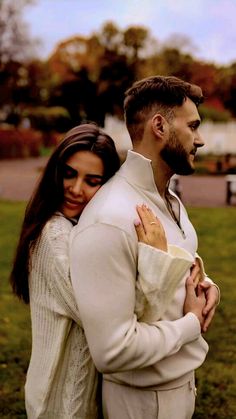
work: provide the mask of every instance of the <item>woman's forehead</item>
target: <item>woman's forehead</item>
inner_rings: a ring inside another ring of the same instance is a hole
[[[102,159],[91,151],[87,151],[83,150],[84,151],[78,151],[71,155],[66,161],[66,165],[79,172],[81,172],[103,174],[104,167]]]

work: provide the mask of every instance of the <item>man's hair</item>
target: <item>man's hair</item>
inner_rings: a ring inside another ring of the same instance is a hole
[[[136,82],[125,92],[124,109],[124,114],[126,123],[132,142],[137,142],[141,141],[143,134],[145,122],[153,115],[158,112],[160,113],[169,120],[174,116],[174,108],[182,105],[187,98],[191,99],[198,108],[199,104],[203,102],[203,96],[201,88],[199,86],[192,84],[173,76],[152,76]]]

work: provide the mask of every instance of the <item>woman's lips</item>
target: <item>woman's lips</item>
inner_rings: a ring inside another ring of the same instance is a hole
[[[73,208],[75,208],[79,206],[85,202],[81,201],[74,201],[69,199],[65,199],[65,202],[64,202],[66,206]]]

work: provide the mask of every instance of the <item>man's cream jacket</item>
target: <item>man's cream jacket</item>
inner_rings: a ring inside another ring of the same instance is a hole
[[[138,245],[134,222],[137,217],[136,205],[146,203],[159,218],[164,227],[169,245],[174,245],[186,250],[194,259],[197,249],[197,236],[184,207],[177,197],[173,197],[179,206],[180,227],[175,222],[158,192],[154,181],[151,161],[129,150],[127,159],[115,176],[101,188],[87,206],[82,215],[79,224],[73,228],[70,239],[70,257],[71,279],[90,351],[97,368],[104,373],[105,379],[138,387],[172,388],[186,382],[192,377],[193,371],[203,363],[209,347],[201,335],[199,320],[192,312],[183,317],[183,305],[185,297],[185,282],[190,270],[188,270],[178,285],[174,297],[160,320],[147,323],[138,321],[135,312],[135,287],[137,276]],[[161,266],[156,272],[157,278],[164,268]]]

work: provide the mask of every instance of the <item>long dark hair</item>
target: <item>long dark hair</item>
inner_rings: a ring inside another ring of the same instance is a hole
[[[90,151],[101,158],[104,166],[104,171],[103,182],[105,183],[118,169],[120,165],[120,160],[114,142],[110,136],[94,123],[86,123],[75,127],[69,131],[55,149],[48,161],[37,186],[27,205],[12,270],[10,276],[10,281],[14,293],[22,300],[26,303],[29,303],[29,288],[28,283],[30,248],[33,243],[34,244],[40,235],[45,224],[58,209],[63,201],[63,171],[64,165],[68,158],[76,152],[82,150]]]

